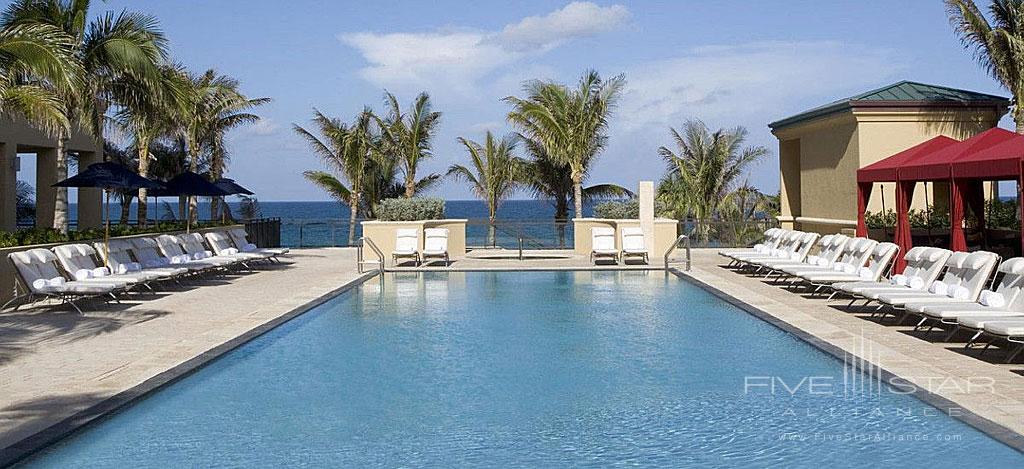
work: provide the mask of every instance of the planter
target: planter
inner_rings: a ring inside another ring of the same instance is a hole
[[[407,221],[367,221],[361,222],[363,237],[372,241],[383,253],[386,265],[392,265],[391,254],[394,250],[397,230],[410,228],[417,229],[419,233],[419,240],[418,250],[422,252],[424,239],[423,230],[427,228],[445,228],[449,229],[448,246],[449,255],[452,260],[465,257],[466,251],[466,239],[465,230],[467,219],[444,219],[442,220]],[[368,258],[373,259],[374,254],[368,248],[363,252]]]

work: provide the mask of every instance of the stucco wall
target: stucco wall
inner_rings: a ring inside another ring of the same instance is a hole
[[[591,230],[595,227],[610,227],[615,229],[615,243],[617,249],[621,249],[621,228],[630,226],[639,227],[641,222],[637,219],[610,219],[588,218],[577,218],[572,220],[574,225],[574,254],[586,256],[590,254],[592,250]],[[677,237],[677,222],[671,219],[657,218],[654,222],[654,238],[648,249],[651,258],[655,259],[663,255]]]
[[[443,220],[411,221],[365,221],[361,223],[363,236],[373,241],[380,249],[384,255],[386,265],[391,266],[392,260],[391,255],[395,248],[396,234],[397,229],[410,228],[419,230],[418,250],[422,252],[424,240],[423,233],[424,228],[447,228],[449,232],[448,245],[449,257],[453,259],[464,257],[466,253],[466,244],[465,227],[468,220],[462,219],[447,219]],[[372,260],[374,255],[368,247],[364,252]]]

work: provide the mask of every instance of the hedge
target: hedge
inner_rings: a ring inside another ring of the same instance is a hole
[[[628,200],[618,200],[608,201],[597,204],[594,208],[594,216],[597,218],[614,219],[639,219],[639,199],[630,199]],[[668,212],[667,208],[663,202],[655,200],[654,208],[656,216],[663,216]]]
[[[39,244],[48,244],[97,240],[104,238],[104,228],[94,228],[82,230],[70,231],[66,234],[52,228],[32,228],[12,232],[0,231],[0,248],[34,245]],[[124,225],[111,225],[110,230],[111,237],[153,233],[176,232],[186,230],[185,223],[173,222],[162,222],[144,227]],[[218,222],[204,222],[191,226],[197,229],[226,225]]]
[[[377,205],[375,211],[379,221],[415,221],[445,219],[445,203],[443,199],[437,198],[392,198],[381,200]]]

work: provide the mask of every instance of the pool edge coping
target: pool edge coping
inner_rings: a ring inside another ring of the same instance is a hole
[[[906,379],[896,373],[891,371],[883,365],[871,363],[856,353],[846,351],[822,338],[791,324],[760,308],[744,301],[709,284],[702,280],[677,269],[672,267],[664,269],[679,278],[701,288],[715,296],[773,326],[796,337],[806,343],[842,361],[852,355],[861,359],[847,365],[853,365],[862,371],[879,373],[881,377],[888,381],[894,378]],[[946,412],[950,417],[962,422],[991,438],[1019,452],[1024,454],[1024,435],[1002,425],[960,405],[954,400],[922,389],[916,386],[910,394],[926,404],[939,409],[955,407],[960,410],[959,415],[953,416]],[[868,370],[863,367],[866,362],[872,368]]]
[[[222,356],[317,307],[377,276],[379,272],[373,271],[364,273],[321,295],[246,331],[147,379],[136,385],[108,397],[63,419],[0,449],[0,467],[7,467],[17,464],[46,447],[56,443],[85,427],[100,420],[197,371]]]

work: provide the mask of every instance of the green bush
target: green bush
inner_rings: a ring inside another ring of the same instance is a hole
[[[986,225],[989,228],[999,228],[1019,230],[1020,226],[1020,221],[1018,217],[1018,208],[1015,200],[1005,201],[991,200],[987,202]],[[975,221],[974,226],[977,226]]]
[[[413,221],[445,219],[445,203],[443,199],[435,198],[392,198],[381,200],[376,207],[375,211],[379,221]]]
[[[949,211],[921,210],[911,209],[908,214],[909,221],[911,228],[949,228]],[[865,217],[865,222],[868,228],[876,229],[883,228],[894,228],[897,220],[896,214],[894,210],[890,209],[882,213],[866,212]]]
[[[594,207],[594,217],[598,218],[613,219],[639,219],[639,203],[638,199],[630,199],[628,200],[616,200],[601,202]],[[654,206],[655,216],[671,216],[666,204],[660,200],[655,200]]]
[[[82,230],[75,230],[64,234],[53,228],[32,228],[10,232],[0,231],[0,248],[44,244],[91,241],[104,239],[105,229],[101,227]],[[126,225],[111,225],[110,230],[110,237],[135,235],[139,234],[173,232],[185,231],[186,227],[184,223],[174,222],[162,222],[157,224],[141,227]],[[225,223],[213,222],[204,222],[192,226],[193,229],[198,229],[225,225]]]

